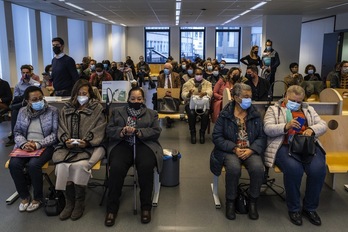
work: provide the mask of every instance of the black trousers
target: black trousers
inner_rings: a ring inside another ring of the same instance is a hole
[[[119,208],[119,199],[120,199],[125,178],[129,169],[134,163],[133,159],[133,146],[130,146],[128,142],[123,141],[113,148],[110,154],[110,158],[109,181],[109,189],[107,205],[107,213],[117,213]],[[136,143],[136,154],[135,163],[138,176],[138,181],[140,189],[140,194],[141,210],[151,210],[152,206],[152,202],[153,180],[154,169],[156,165],[156,158],[154,152],[147,146],[141,142]]]
[[[198,115],[195,111],[190,109],[189,105],[188,103],[185,107],[185,111],[186,111],[188,117],[189,129],[191,132],[196,130],[195,126],[196,124],[196,119]],[[206,130],[208,126],[209,120],[209,110],[206,110],[201,116],[200,114],[201,120],[201,125],[200,132],[205,133]]]

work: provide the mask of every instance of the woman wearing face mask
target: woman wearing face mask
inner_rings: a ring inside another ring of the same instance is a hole
[[[181,78],[181,82],[182,86],[185,85],[183,84],[189,80],[189,79],[194,77],[194,73],[195,65],[194,63],[187,63],[186,66],[186,70],[187,70],[185,74],[183,74]]]
[[[284,177],[284,182],[288,212],[291,222],[297,225],[302,225],[302,216],[308,218],[311,223],[316,225],[320,225],[321,221],[316,211],[319,204],[320,193],[324,182],[326,170],[325,159],[325,152],[317,138],[326,132],[327,126],[314,109],[314,108],[303,102],[305,95],[304,89],[296,84],[287,88],[286,97],[274,105],[269,107],[264,118],[264,130],[268,138],[268,145],[265,154],[265,167],[272,167],[276,165],[282,170]],[[297,133],[307,136],[314,135],[316,140],[316,153],[310,163],[303,163],[289,156],[289,146],[290,138]],[[307,176],[305,195],[302,202],[300,188],[302,179],[304,172]],[[298,118],[304,119],[303,126],[299,123]]]
[[[107,204],[107,211],[104,223],[107,226],[113,226],[116,218],[120,203],[119,202],[125,177],[129,169],[134,163],[133,151],[134,139],[134,135],[136,140],[136,147],[135,164],[138,176],[140,190],[141,218],[141,223],[149,223],[151,219],[153,180],[153,174],[155,166],[158,172],[161,172],[163,160],[163,150],[158,140],[161,132],[161,128],[159,124],[157,112],[147,108],[144,102],[144,91],[138,87],[130,89],[128,96],[128,105],[123,107],[113,109],[112,114],[107,127],[106,132],[109,139],[109,162],[110,166],[109,173],[109,190]]]
[[[89,81],[90,82],[92,86],[96,87],[101,93],[102,89],[102,82],[105,81],[112,81],[113,79],[111,75],[106,71],[105,72],[104,67],[102,63],[97,63],[96,66],[96,72],[92,74],[91,75]]]
[[[239,61],[247,66],[253,65],[262,67],[261,66],[261,59],[259,55],[258,54],[259,47],[256,45],[252,46],[252,47],[250,51],[250,54],[240,59],[241,60]]]
[[[57,144],[58,118],[58,110],[54,107],[48,105],[44,98],[43,92],[39,87],[31,86],[24,91],[24,98],[27,103],[27,106],[20,109],[14,131],[15,148],[19,148],[25,151],[34,151],[43,148],[45,148],[44,152],[38,157],[27,158],[21,157],[11,157],[9,166],[10,172],[15,184],[18,193],[21,200],[19,207],[19,211],[23,212],[26,211],[31,212],[37,210],[42,204],[44,199],[43,190],[42,166],[51,159],[54,150],[53,145]],[[31,198],[27,180],[23,170],[25,166],[33,187],[33,198]]]
[[[213,66],[211,62],[206,62],[204,65],[204,69],[203,78],[207,80],[211,76],[213,75]]]
[[[213,89],[215,85],[218,81],[218,80],[222,78],[222,75],[220,75],[220,66],[216,65],[213,68],[212,75],[208,76],[207,79],[208,81],[212,83],[212,84]]]
[[[64,190],[66,202],[64,210],[60,213],[59,217],[62,221],[71,218],[73,221],[79,219],[83,214],[85,206],[85,197],[87,184],[91,175],[91,169],[105,154],[105,149],[102,145],[105,133],[106,119],[103,112],[103,108],[93,92],[92,87],[87,80],[81,79],[75,83],[73,88],[71,98],[64,106],[60,112],[58,136],[59,142],[52,159],[56,166],[56,190]]]
[[[214,87],[213,94],[214,98],[213,99],[213,107],[212,122],[215,123],[222,108],[223,93],[226,88],[230,90],[232,90],[233,87],[235,83],[240,82],[241,76],[241,71],[240,69],[236,67],[232,67],[228,72],[226,76],[226,77],[219,79],[219,80]]]
[[[205,143],[205,132],[208,126],[209,120],[209,110],[201,111],[203,112],[198,112],[194,109],[190,109],[189,103],[190,99],[193,95],[197,95],[201,98],[205,96],[212,97],[212,84],[208,81],[203,78],[203,72],[200,68],[196,68],[194,74],[195,72],[195,77],[188,80],[183,86],[181,95],[184,100],[187,104],[185,107],[185,110],[188,116],[188,120],[191,137],[191,143],[194,144],[196,143],[196,127],[195,129],[196,122],[196,118],[199,113],[201,118],[200,141],[201,145]]]
[[[252,94],[251,87],[242,83],[236,83],[232,90],[233,101],[226,105],[220,114],[216,122],[212,136],[215,147],[212,153],[210,168],[213,173],[218,176],[221,174],[222,167],[224,166],[226,171],[226,218],[233,221],[236,217],[235,210],[235,201],[237,194],[238,185],[241,174],[241,165],[245,166],[250,176],[249,199],[249,218],[256,221],[259,217],[257,207],[257,201],[264,178],[263,154],[266,147],[266,137],[263,131],[263,125],[261,115],[251,103],[251,96]]]
[[[316,74],[316,69],[314,65],[310,64],[308,64],[305,69],[305,74],[306,74],[308,75],[304,76],[304,80],[307,81],[322,81],[322,80],[319,74],[317,72]]]

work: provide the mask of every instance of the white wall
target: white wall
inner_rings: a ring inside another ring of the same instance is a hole
[[[300,56],[299,71],[303,74],[306,66],[309,64],[313,64],[316,67],[317,73],[321,73],[322,59],[324,36],[325,33],[330,33],[334,32],[334,26],[335,18],[333,17],[323,19],[309,22],[302,24],[302,31],[300,51]]]
[[[144,55],[145,47],[144,28],[142,27],[127,27],[126,34],[127,41],[126,44],[127,49],[126,50],[126,56],[131,56],[132,60],[136,63],[138,62],[138,59],[140,55]],[[127,57],[122,57],[122,60],[125,61]]]
[[[348,29],[348,13],[344,13],[346,14],[340,14],[336,15],[336,19],[335,30],[344,30]]]
[[[119,62],[125,59],[126,55],[126,28],[124,27],[118,26],[114,26],[113,24],[111,32],[112,34],[110,35],[111,41],[109,41],[109,43],[111,47],[112,53],[112,60],[118,62]]]

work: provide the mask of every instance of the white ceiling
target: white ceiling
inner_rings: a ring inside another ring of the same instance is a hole
[[[10,2],[33,9],[59,16],[64,16],[75,19],[105,23],[109,22],[65,4],[65,2],[69,2],[101,16],[118,24],[124,24],[128,26],[175,26],[175,0],[68,0],[64,1],[54,0],[3,0],[6,2]],[[268,0],[268,3],[257,9],[252,11],[225,25],[226,26],[262,26],[262,15],[302,15],[304,21],[325,17],[348,12],[348,6],[347,1],[337,0]],[[182,4],[180,22],[179,26],[220,26],[226,21],[258,4],[262,0],[182,0]],[[325,9],[333,6],[340,6],[330,9]]]

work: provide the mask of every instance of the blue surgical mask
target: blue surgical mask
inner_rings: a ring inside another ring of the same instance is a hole
[[[182,69],[186,70],[184,69],[186,69],[186,65],[182,65],[182,67],[181,65]]]
[[[103,64],[104,69],[107,69],[108,68],[108,64]]]
[[[216,78],[219,74],[219,71],[213,71],[213,74]]]
[[[310,69],[308,70],[308,74],[313,74],[314,72],[314,70]]]
[[[224,68],[226,66],[224,64],[220,64],[220,68]]]
[[[36,102],[32,102],[31,105],[32,109],[36,111],[39,111],[43,109],[44,107],[44,100],[43,100]]]
[[[272,47],[273,46],[267,46],[266,49],[267,51],[271,51]]]
[[[95,65],[91,65],[90,68],[90,69],[94,71],[95,69]]]
[[[207,70],[210,71],[213,69],[212,66],[207,66]]]
[[[77,69],[77,73],[80,74],[81,74],[81,69]]]
[[[194,74],[193,73],[193,71],[194,70],[191,69],[187,70],[187,73],[190,75]]]
[[[242,98],[242,102],[240,104],[241,108],[245,110],[249,108],[251,106],[252,102],[251,98]]]
[[[164,70],[164,74],[167,75],[171,74],[170,73],[170,70],[165,68]]]
[[[287,109],[289,109],[291,111],[298,111],[299,109],[301,104],[290,100],[288,100],[286,105]]]

